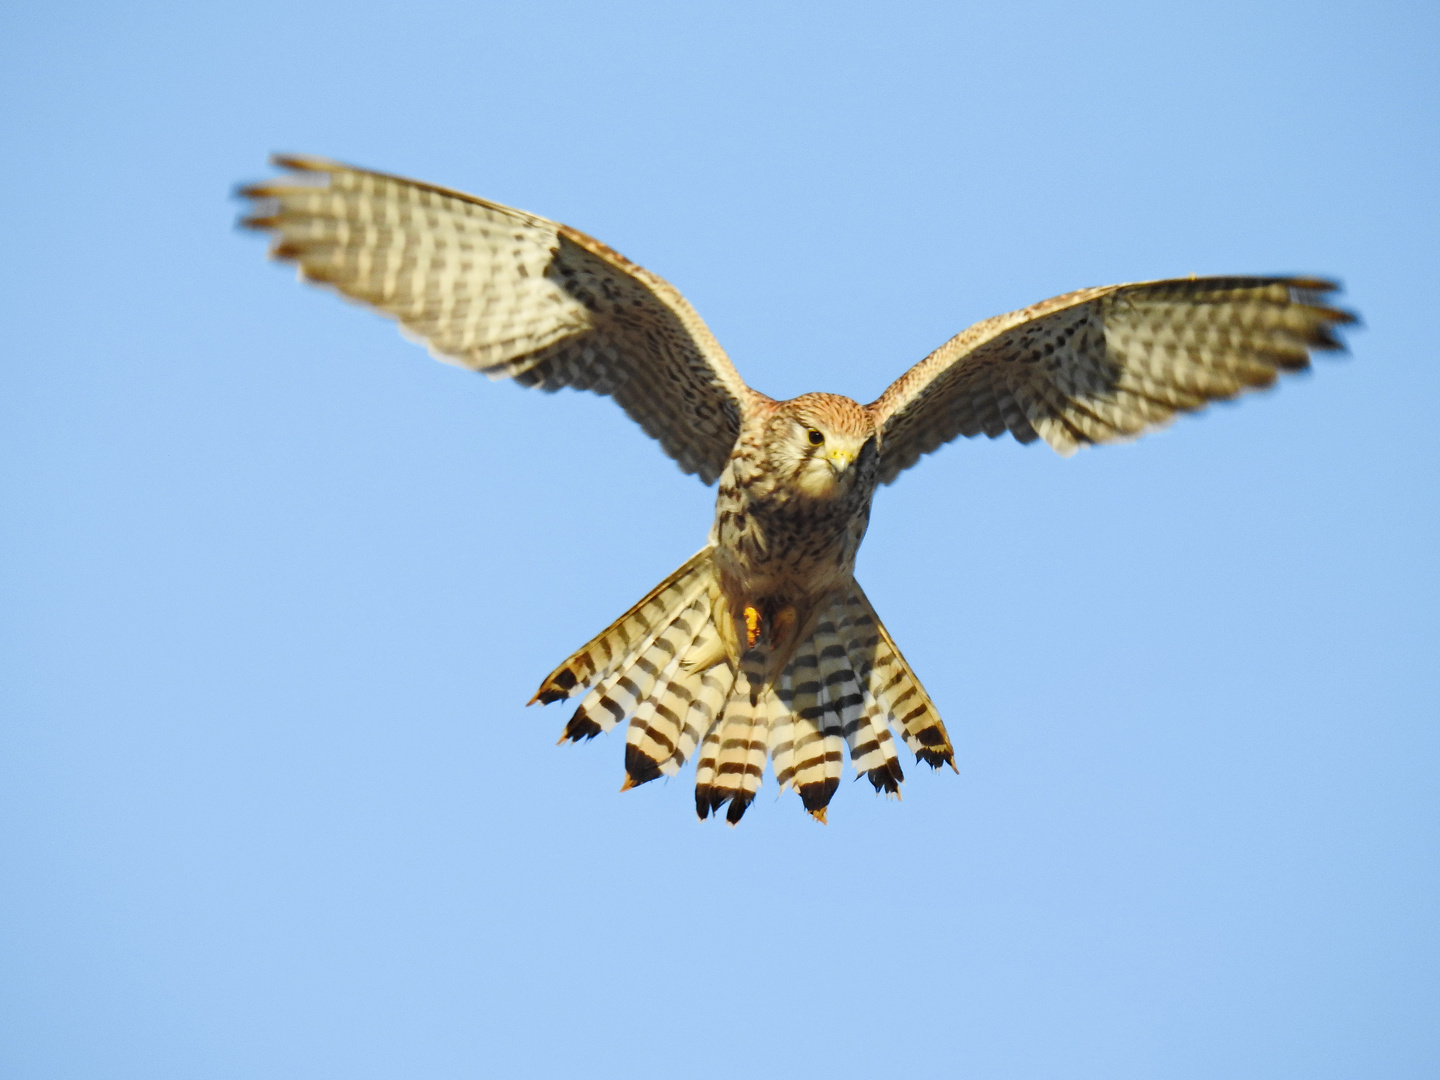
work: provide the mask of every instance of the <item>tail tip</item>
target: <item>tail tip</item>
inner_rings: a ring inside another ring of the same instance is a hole
[[[624,759],[624,765],[627,775],[626,786],[620,790],[627,790],[632,787],[637,787],[660,777],[663,773],[662,763],[631,743],[627,742]]]
[[[872,785],[876,793],[900,799],[900,786],[903,781],[903,774],[900,770],[898,762],[892,761],[872,769],[864,774]]]
[[[548,677],[537,690],[527,705],[538,702],[545,705],[570,697],[579,685],[579,679],[569,667],[562,667]]]
[[[731,798],[729,808],[726,815],[727,824],[732,827],[739,823],[751,801],[749,797],[737,793]]]
[[[916,758],[936,771],[946,764],[958,774],[958,768],[955,764],[953,751],[949,746],[947,741],[946,745],[938,748],[927,746],[920,746],[914,750]]]
[[[603,730],[597,722],[591,719],[581,710],[577,711],[568,722],[557,745],[563,744],[568,741],[575,742],[592,739],[601,734]]]

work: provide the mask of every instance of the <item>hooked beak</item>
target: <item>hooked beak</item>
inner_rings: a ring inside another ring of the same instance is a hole
[[[826,456],[826,460],[832,471],[838,478],[854,461],[857,455],[856,451],[834,448]]]

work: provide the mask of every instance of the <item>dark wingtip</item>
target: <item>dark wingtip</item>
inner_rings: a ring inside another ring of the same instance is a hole
[[[1308,275],[1296,275],[1284,279],[1284,283],[1290,288],[1310,293],[1321,294],[1328,294],[1343,290],[1343,284],[1337,279],[1332,279]]]
[[[1296,276],[1285,280],[1290,289],[1292,301],[1313,309],[1322,317],[1323,321],[1316,333],[1319,340],[1310,343],[1313,348],[1342,352],[1346,347],[1343,341],[1334,337],[1330,332],[1331,327],[1346,326],[1363,329],[1363,322],[1357,313],[1344,308],[1332,306],[1330,302],[1331,294],[1345,291],[1343,284],[1340,280],[1306,276]]]
[[[232,198],[244,200],[257,201],[273,198],[273,190],[269,182],[258,182],[237,184],[231,191]]]
[[[267,184],[261,183],[237,184],[231,191],[230,198],[251,203],[250,210],[235,221],[236,228],[253,231],[271,231],[279,221],[268,212],[271,208],[258,205],[274,198]]]
[[[269,160],[272,165],[278,168],[301,172],[327,172],[339,168],[345,168],[342,164],[333,160],[315,156],[297,154],[277,153],[270,154]]]
[[[255,231],[272,231],[278,227],[279,219],[274,216],[262,214],[255,214],[238,218],[236,222],[237,228]]]

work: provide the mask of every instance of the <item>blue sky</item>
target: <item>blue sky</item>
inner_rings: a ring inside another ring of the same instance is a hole
[[[0,1075],[22,1078],[896,1075],[1018,1078],[1429,1077],[1440,1071],[1438,467],[1426,408],[1440,397],[1431,326],[1440,279],[1440,13],[1428,4],[1010,5],[339,4],[55,5],[0,12],[0,196],[6,209],[0,439]],[[865,399],[968,323],[1079,286],[1191,273],[1306,272],[1339,276],[1364,320],[1348,357],[1130,445],[1059,457],[1008,441],[955,443],[879,494],[858,576],[949,723],[960,774],[908,767],[902,804],[846,782],[821,828],[769,782],[738,830],[694,821],[688,773],[620,796],[622,739],[555,748],[564,712],[522,707],[543,675],[701,544],[714,492],[682,474],[609,402],[584,394],[539,395],[436,364],[377,317],[297,284],[234,225],[233,184],[263,177],[273,150],[322,154],[471,191],[584,228],[684,290],[754,386],[777,397],[823,388]]]

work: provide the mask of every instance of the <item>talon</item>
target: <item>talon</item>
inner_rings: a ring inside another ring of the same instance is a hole
[[[743,612],[746,629],[747,647],[753,648],[760,636],[761,615],[758,609],[753,606],[747,605]]]

